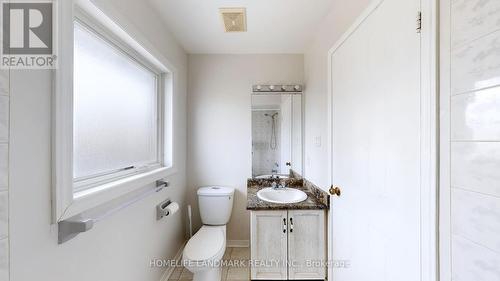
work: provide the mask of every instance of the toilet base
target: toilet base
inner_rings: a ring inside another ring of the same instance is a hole
[[[214,268],[210,268],[196,272],[193,275],[193,281],[221,281],[222,275],[222,268],[220,267],[216,267]]]

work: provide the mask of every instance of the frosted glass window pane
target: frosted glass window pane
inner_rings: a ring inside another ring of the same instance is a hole
[[[157,151],[157,99],[156,78],[155,74],[109,43],[88,30],[79,24],[75,23],[74,34],[75,38],[74,53],[74,177],[79,178],[117,171],[132,166],[141,166],[158,162]]]

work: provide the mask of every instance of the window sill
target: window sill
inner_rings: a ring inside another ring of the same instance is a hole
[[[140,189],[150,184],[154,184],[156,181],[175,174],[176,170],[171,167],[164,167],[142,173],[97,186],[90,189],[81,191],[74,194],[73,201],[59,220],[63,220],[82,213],[103,204],[118,198],[136,190]]]

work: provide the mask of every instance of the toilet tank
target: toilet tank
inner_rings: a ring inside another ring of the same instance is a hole
[[[219,186],[207,186],[205,187],[200,187],[197,192],[199,205],[199,210],[202,222],[205,225],[226,225],[230,219],[233,205],[234,192],[234,188]]]

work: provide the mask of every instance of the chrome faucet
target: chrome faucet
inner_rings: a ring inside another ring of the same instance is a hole
[[[281,183],[277,182],[273,182],[271,185],[271,187],[275,190],[279,189],[283,189],[286,188],[286,185],[282,185]]]

